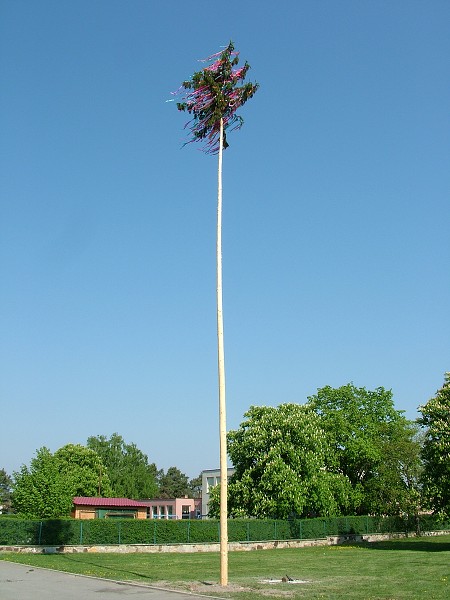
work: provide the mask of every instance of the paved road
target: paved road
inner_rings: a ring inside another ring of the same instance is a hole
[[[134,597],[138,600],[189,600],[189,598],[205,598],[205,596],[162,590],[143,585],[137,585],[74,575],[45,569],[37,568],[1,560],[0,565],[0,600],[9,600],[117,600],[119,596]]]

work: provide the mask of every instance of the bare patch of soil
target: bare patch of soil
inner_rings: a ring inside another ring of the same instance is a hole
[[[218,595],[224,597],[231,593],[245,592],[258,593],[261,597],[272,598],[291,598],[295,595],[293,590],[283,590],[271,588],[247,586],[233,583],[229,583],[225,588],[215,582],[202,581],[194,582],[170,582],[160,581],[155,585],[158,587],[168,588],[198,594],[213,595]]]

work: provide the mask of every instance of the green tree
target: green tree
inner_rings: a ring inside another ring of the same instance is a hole
[[[304,405],[283,404],[276,408],[252,406],[245,414],[246,418],[237,430],[228,432],[228,453],[236,470],[229,483],[228,490],[229,515],[235,517],[241,516],[262,518],[267,517],[287,518],[291,516],[306,516],[310,514],[331,515],[340,514],[350,502],[351,486],[348,478],[338,472],[332,448],[321,427],[320,418],[312,409]],[[216,516],[218,508],[218,485],[212,492],[210,499],[210,515]]]
[[[422,470],[422,463],[420,455],[421,447],[421,438],[417,430],[417,425],[408,423],[403,427],[393,429],[383,444],[383,458],[378,464],[375,475],[366,482],[365,489],[365,502],[369,512],[381,514],[396,515],[405,514],[417,516],[421,507],[421,486],[420,481]]]
[[[155,464],[149,464],[147,455],[142,452],[134,443],[126,443],[120,434],[115,433],[108,439],[105,435],[88,437],[87,446],[100,456],[105,467],[111,485],[113,497],[125,497],[136,500],[152,498],[158,495],[158,487],[156,479],[157,469]]]
[[[202,489],[202,474],[200,473],[197,477],[193,478],[189,481],[190,497],[196,498],[201,497]]]
[[[394,407],[391,391],[380,387],[373,391],[356,387],[351,383],[338,388],[326,386],[318,390],[317,394],[308,398],[308,405],[320,416],[321,424],[333,447],[333,453],[337,458],[340,471],[351,481],[354,492],[352,512],[383,514],[396,514],[410,510],[412,505],[417,504],[417,487],[420,446],[416,438],[417,427],[403,416],[402,411],[397,411]]]
[[[109,497],[112,492],[109,477],[107,473],[102,459],[95,450],[79,444],[75,445],[71,444],[67,444],[54,453],[54,459],[58,467],[59,471],[66,481],[70,489],[73,496],[92,496]]]
[[[180,498],[186,495],[192,498],[192,492],[189,483],[189,478],[176,467],[172,466],[166,472],[161,474],[159,480],[159,497],[164,498]]]
[[[101,472],[105,470],[100,458],[94,451],[80,445],[68,444],[52,454],[48,448],[44,447],[38,450],[29,467],[22,465],[20,471],[14,473],[14,478],[12,496],[12,505],[19,514],[29,518],[55,518],[69,515],[72,507],[73,496],[94,496],[98,494]],[[103,478],[103,491],[106,496],[110,494],[109,481],[106,474]]]
[[[11,502],[11,488],[13,483],[12,479],[3,468],[0,471],[0,514],[8,512],[10,508]]]
[[[423,492],[425,501],[430,509],[436,512],[450,517],[450,372],[444,374],[444,384],[436,393],[435,397],[431,398],[425,405],[418,407],[423,416],[418,419],[419,424],[426,429],[423,444],[422,457],[424,462],[423,481]]]

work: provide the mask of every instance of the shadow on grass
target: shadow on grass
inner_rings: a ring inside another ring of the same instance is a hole
[[[408,540],[397,540],[373,542],[367,542],[348,544],[357,547],[361,547],[372,550],[408,551],[433,552],[450,552],[450,542],[430,541],[425,541],[422,539],[415,540],[412,539]]]
[[[154,582],[155,578],[140,572],[136,572],[128,569],[123,569],[119,568],[115,565],[109,566],[105,566],[104,564],[98,563],[92,560],[80,559],[80,554],[76,555],[77,559],[73,560],[71,555],[63,554],[59,556],[61,556],[69,562],[67,563],[75,564],[79,564],[84,566],[88,566],[97,570],[95,576],[108,578],[108,573],[121,573],[127,575],[141,578],[150,582]]]

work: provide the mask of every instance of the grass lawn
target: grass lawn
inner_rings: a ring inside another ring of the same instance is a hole
[[[240,600],[255,600],[259,598],[330,599],[348,598],[361,600],[450,599],[450,535],[437,537],[415,538],[372,543],[297,549],[266,550],[229,553],[229,588],[218,588],[220,561],[218,553],[179,554],[175,553],[145,554],[94,554],[88,553],[57,555],[1,554],[0,559],[87,575],[159,585]],[[287,583],[265,584],[261,580],[280,579],[286,575],[306,582],[298,584]]]

